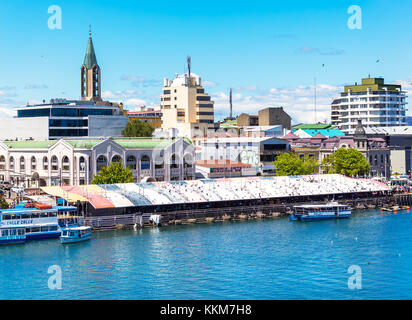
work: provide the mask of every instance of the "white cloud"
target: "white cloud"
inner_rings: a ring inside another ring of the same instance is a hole
[[[235,95],[233,101],[233,109],[235,114],[246,113],[253,114],[257,114],[259,110],[269,106],[278,107],[283,107],[286,112],[292,117],[292,122],[297,123],[309,123],[315,121],[314,86],[297,86],[299,87],[281,88],[274,88],[252,95],[251,94],[245,95],[240,93]],[[330,105],[334,98],[342,91],[341,87],[324,84],[317,84],[317,121],[330,121]],[[218,92],[212,95],[215,105],[216,115],[228,116],[229,111],[229,101],[228,94],[222,92]]]
[[[15,110],[10,109],[5,107],[0,106],[0,118],[9,118],[13,117],[17,115]]]

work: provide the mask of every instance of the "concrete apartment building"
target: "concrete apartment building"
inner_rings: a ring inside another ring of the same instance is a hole
[[[176,129],[177,135],[191,138],[195,136],[204,135],[210,130],[214,130],[214,103],[201,85],[201,78],[197,75],[189,72],[182,75],[176,75],[176,78],[172,80],[164,79],[163,93],[161,97],[162,129],[166,131]]]
[[[402,89],[401,85],[389,84],[385,84],[383,78],[364,78],[359,86],[358,84],[343,87],[345,91],[341,93],[339,98],[335,99],[332,103],[331,108],[331,123],[347,134],[353,134],[357,126],[358,120],[361,120],[365,128],[401,126],[406,126],[406,113],[407,109],[406,94]]]
[[[237,121],[237,126],[265,126],[282,125],[283,128],[289,130],[291,129],[291,117],[284,111],[282,107],[278,108],[269,107],[259,111],[257,115],[251,115],[244,113],[238,116]]]

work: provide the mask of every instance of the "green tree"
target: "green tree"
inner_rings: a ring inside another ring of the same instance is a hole
[[[103,167],[98,175],[94,175],[93,179],[92,184],[105,184],[126,183],[130,183],[134,181],[133,177],[132,172],[129,168],[124,168],[121,162],[114,162],[108,167]]]
[[[138,120],[131,120],[122,131],[122,135],[125,137],[152,137],[153,131],[154,133],[154,128],[152,124],[146,122],[142,122]]]
[[[342,174],[348,176],[364,176],[369,174],[370,166],[369,162],[361,152],[355,149],[351,148],[348,149],[344,148],[340,148],[332,155],[325,157],[322,162],[322,166],[325,173],[335,173]]]
[[[276,169],[276,175],[280,176],[309,175],[314,173],[316,168],[319,165],[315,159],[308,158],[304,161],[297,156],[299,155],[292,153],[283,153],[277,157],[277,158],[274,162]]]
[[[3,196],[0,196],[0,208],[3,209],[7,209],[9,208],[9,204],[8,203],[4,198]]]

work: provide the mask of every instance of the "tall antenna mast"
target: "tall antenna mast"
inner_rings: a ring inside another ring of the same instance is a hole
[[[230,119],[232,119],[232,109],[233,111],[232,106],[232,88],[230,88],[230,101],[229,99],[230,107]]]
[[[189,55],[187,58],[188,71],[189,79],[191,75],[191,58]]]
[[[314,91],[315,107],[315,125],[317,122],[317,87],[316,78],[314,78]]]

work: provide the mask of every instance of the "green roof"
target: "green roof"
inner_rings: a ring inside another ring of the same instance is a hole
[[[292,127],[292,130],[305,129],[331,129],[336,128],[329,124],[301,124]]]
[[[91,33],[89,33],[89,37],[88,44],[86,51],[85,57],[83,65],[85,65],[87,69],[91,69],[94,65],[97,65],[97,61],[94,49],[93,42],[92,43]]]
[[[167,147],[177,140],[165,139],[135,138],[131,139],[114,139],[113,141],[118,144],[124,148],[129,149],[148,149],[163,148]],[[8,148],[15,149],[47,149],[49,148],[58,142],[58,140],[51,140],[47,141],[2,141]],[[105,140],[68,140],[64,139],[64,141],[71,145],[76,149],[90,149],[98,144],[103,142]],[[188,143],[190,143],[190,139],[183,139]]]
[[[3,141],[3,142],[8,148],[13,149],[33,149],[31,148],[40,149],[47,149],[54,145],[58,141]]]
[[[170,145],[175,142],[175,140],[165,139],[115,139],[114,142],[118,144],[124,148],[131,149],[145,149],[164,148]]]

